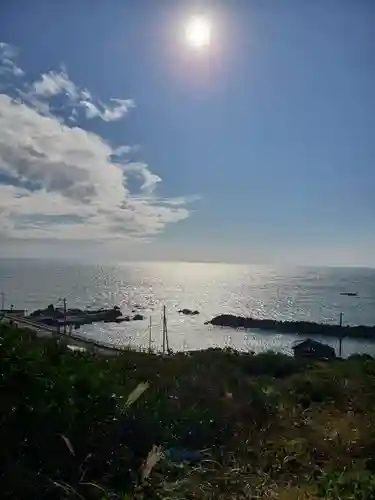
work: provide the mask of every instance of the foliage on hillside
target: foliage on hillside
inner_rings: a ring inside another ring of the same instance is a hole
[[[30,332],[14,330],[2,326],[0,332],[0,479],[1,497],[5,499],[122,499],[272,499],[358,499],[375,498],[375,360],[359,356],[343,361],[308,363],[278,354],[267,353],[255,355],[225,350],[209,350],[163,357],[128,351],[119,357],[106,358],[90,353],[72,352],[54,340],[38,339]],[[201,456],[189,455],[186,450],[201,451]]]

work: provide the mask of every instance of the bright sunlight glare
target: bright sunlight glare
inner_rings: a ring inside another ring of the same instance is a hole
[[[189,46],[195,49],[202,49],[210,45],[211,37],[211,26],[210,22],[206,19],[202,17],[193,17],[187,22],[186,27],[185,33],[187,42]]]

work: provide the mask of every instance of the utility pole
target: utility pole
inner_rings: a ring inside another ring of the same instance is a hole
[[[64,333],[66,333],[66,322],[67,306],[67,302],[66,298],[63,299],[64,311]]]
[[[63,329],[64,333],[66,333],[66,326],[67,308],[67,301],[65,297],[63,298],[59,298],[58,301],[59,303],[63,302],[63,324],[64,322]]]
[[[150,316],[149,321],[149,340],[148,351],[150,355],[151,353],[152,337],[152,316]]]
[[[169,352],[169,342],[167,325],[166,308],[165,304],[163,307],[163,354],[165,354],[166,350],[168,354]]]
[[[341,359],[342,355],[342,331],[340,331],[339,338],[339,356]],[[340,312],[340,318],[339,323],[340,329],[342,328],[343,324],[343,314],[344,313]]]
[[[164,314],[165,328],[166,346],[168,355],[170,351],[169,346],[169,341],[167,325],[166,308],[164,305]]]
[[[163,319],[162,330],[163,334],[162,343],[162,350],[163,356],[165,353],[165,306],[163,306]]]

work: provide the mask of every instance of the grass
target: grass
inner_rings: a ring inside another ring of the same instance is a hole
[[[29,331],[0,326],[0,483],[1,499],[82,499],[86,500],[185,499],[366,499],[375,498],[375,359],[359,356],[327,363],[302,361],[278,354],[268,353],[256,355],[216,349],[183,354],[179,353],[163,358],[157,355],[128,351],[118,357],[106,358],[90,353],[73,352],[52,339],[38,339]],[[197,450],[202,452],[200,456],[187,456]]]

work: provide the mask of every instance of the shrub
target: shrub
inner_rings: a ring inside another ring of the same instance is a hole
[[[341,401],[343,394],[343,389],[341,386],[340,382],[328,374],[318,371],[312,372],[294,377],[290,382],[290,390],[292,395],[296,400],[300,404],[304,407],[308,407],[313,403],[337,403]]]
[[[322,497],[328,500],[335,500],[339,499],[346,500],[369,500],[375,498],[375,475],[367,471],[342,471],[338,472],[332,472],[323,474],[319,481],[318,494]]]
[[[284,378],[297,373],[300,373],[306,369],[306,362],[283,354],[270,352],[267,352],[256,355],[251,355],[244,361],[243,369],[249,374],[259,376],[266,375],[278,378]]]
[[[162,357],[128,350],[118,357],[106,358],[90,353],[71,352],[65,345],[50,339],[39,339],[29,332],[0,326],[0,478],[1,498],[26,500],[32,498],[59,500],[70,498],[128,500],[195,498],[199,500],[228,498],[275,497],[276,493],[302,495],[319,487],[320,493],[332,499],[337,491],[343,499],[349,490],[373,496],[373,461],[375,425],[368,412],[373,411],[375,388],[373,372],[374,361],[360,358],[328,363],[308,363],[279,354],[266,353],[258,355],[218,349]],[[193,467],[173,465],[173,457],[196,456],[202,449],[206,450],[205,460]],[[130,408],[127,403],[128,394],[142,381],[150,381],[150,388]],[[358,471],[343,479],[333,473],[322,476],[321,470],[351,469],[356,464]],[[161,461],[158,445],[167,450],[168,460]],[[146,479],[156,456],[160,460]]]

